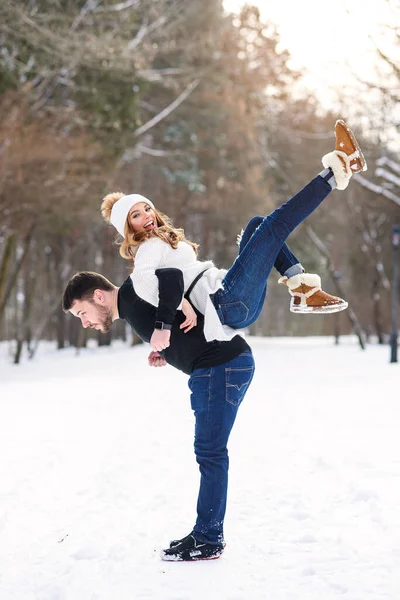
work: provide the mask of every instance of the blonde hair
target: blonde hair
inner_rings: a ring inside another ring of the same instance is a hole
[[[134,260],[135,255],[141,243],[153,237],[157,237],[170,245],[173,249],[177,249],[179,241],[182,241],[190,245],[197,255],[198,245],[186,239],[184,233],[183,229],[174,227],[169,217],[155,209],[154,210],[157,224],[157,228],[148,232],[143,230],[135,233],[127,219],[125,223],[124,234],[124,238],[120,245],[119,253],[125,259],[130,260]],[[101,206],[101,213],[106,222],[110,223],[111,213],[113,205],[126,194],[119,192],[114,192],[104,196]]]

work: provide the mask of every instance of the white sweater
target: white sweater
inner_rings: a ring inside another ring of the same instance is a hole
[[[239,332],[227,326],[222,324],[219,318],[212,301],[209,295],[223,288],[222,281],[227,271],[216,267],[212,261],[198,261],[192,247],[184,242],[178,242],[178,249],[174,249],[167,243],[155,237],[142,243],[136,253],[134,269],[131,275],[135,291],[141,298],[154,306],[158,306],[159,298],[158,278],[155,274],[156,270],[162,268],[176,268],[181,270],[183,274],[185,293],[196,277],[203,269],[208,269],[196,284],[190,295],[190,300],[193,304],[204,316],[204,334],[207,341],[217,340],[226,341],[232,339]],[[182,303],[177,308],[181,309]]]

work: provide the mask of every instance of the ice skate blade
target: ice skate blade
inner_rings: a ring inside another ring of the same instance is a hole
[[[297,314],[331,314],[343,311],[348,308],[348,303],[344,302],[343,304],[338,305],[334,305],[322,307],[297,306],[290,306],[290,311]]]
[[[213,560],[218,559],[221,557],[222,553],[210,557],[198,558],[194,557],[189,560],[184,560],[181,558],[177,556],[166,555],[163,553],[161,553],[160,557],[162,561],[175,562],[196,562],[208,560]]]

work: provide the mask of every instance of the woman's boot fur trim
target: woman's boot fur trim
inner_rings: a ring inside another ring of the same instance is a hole
[[[334,174],[338,190],[343,190],[347,188],[352,172],[349,173],[346,169],[345,165],[339,156],[338,151],[333,151],[322,157],[322,163],[325,168],[331,168]]]

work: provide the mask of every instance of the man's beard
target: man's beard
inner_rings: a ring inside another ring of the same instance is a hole
[[[106,333],[111,329],[113,321],[112,316],[112,312],[111,308],[101,306],[97,306],[100,328],[101,333]]]

